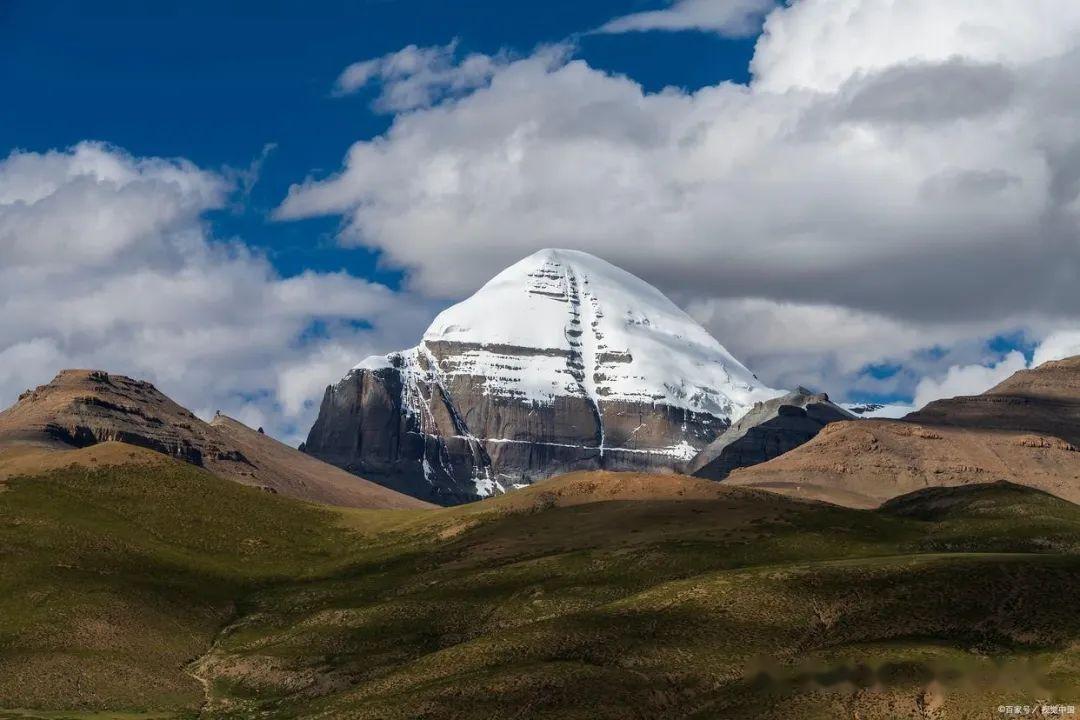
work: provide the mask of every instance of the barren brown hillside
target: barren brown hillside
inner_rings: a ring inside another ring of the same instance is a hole
[[[1055,436],[1080,446],[1080,356],[1049,362],[1034,369],[1020,371],[985,393],[977,396],[965,396],[935,401],[918,411],[907,416],[905,420],[921,423],[971,428],[986,428],[1006,430],[1022,429]]]
[[[299,499],[336,505],[370,508],[420,508],[428,504],[370,482],[304,454],[225,417],[210,425],[160,392],[150,383],[94,370],[64,370],[49,383],[23,394],[15,405],[0,413],[0,450],[14,465],[14,457],[22,456],[16,466],[23,468],[38,462],[44,467],[67,461],[59,458],[33,460],[34,456],[114,442],[146,448],[203,467],[221,477]]]
[[[256,431],[230,417],[219,415],[211,422],[211,427],[236,448],[256,467],[253,478],[257,483],[273,487],[283,495],[343,506],[367,508],[417,508],[434,507],[427,502],[399,493],[340,469]]]
[[[899,421],[863,420],[830,424],[813,441],[767,463],[734,472],[727,482],[856,507],[874,507],[897,495],[932,486],[953,486],[1004,480],[1041,489],[1073,502],[1080,502],[1080,371],[1080,356],[1019,372],[983,395],[937,401]]]

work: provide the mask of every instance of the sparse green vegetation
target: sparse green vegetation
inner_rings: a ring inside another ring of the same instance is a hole
[[[239,603],[259,587],[288,580],[299,581],[340,561],[345,538],[330,531],[332,518],[328,512],[221,480],[188,465],[166,461],[156,465],[112,467],[99,470],[72,467],[35,477],[8,480],[0,503],[0,706],[54,709],[198,710],[204,700],[201,686],[183,667],[204,652],[222,626],[242,611]]]
[[[871,512],[804,503],[734,487],[713,499],[617,500],[562,506],[542,496],[544,486],[523,491],[518,500],[433,511],[329,511],[240,487],[170,462],[159,467],[68,470],[11,481],[0,502],[0,706],[78,711],[55,715],[8,711],[11,717],[154,718],[156,713],[208,717],[439,718],[798,718],[991,717],[999,702],[1080,700],[1080,508],[1039,492],[1005,485],[926,492]]]

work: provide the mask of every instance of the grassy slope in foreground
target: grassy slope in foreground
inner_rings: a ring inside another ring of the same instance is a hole
[[[336,565],[344,553],[343,534],[334,531],[330,512],[216,478],[209,473],[138,447],[107,443],[62,454],[68,466],[33,477],[9,477],[0,487],[0,707],[93,708],[196,711],[204,702],[203,687],[185,669],[185,664],[203,653],[222,626],[243,610],[243,599],[260,587],[284,581],[297,582]],[[50,453],[47,459],[55,465],[60,453]]]
[[[81,677],[68,686],[75,705],[137,710],[198,708],[202,690],[183,665],[209,687],[208,716],[418,718],[936,717],[988,717],[1000,702],[1080,698],[1080,602],[1074,581],[1080,568],[1080,508],[1036,491],[1003,485],[930,492],[873,512],[799,503],[782,497],[685,478],[589,473],[567,476],[488,502],[453,509],[417,512],[325,511],[230,485],[187,467],[159,469],[68,471],[12,482],[0,495],[4,556],[0,704],[21,707],[59,702],[48,678]]]

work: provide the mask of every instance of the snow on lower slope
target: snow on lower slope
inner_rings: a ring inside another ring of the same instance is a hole
[[[781,394],[764,386],[713,337],[657,289],[633,275],[591,255],[579,251],[547,249],[535,253],[501,272],[471,297],[441,313],[424,334],[424,343],[445,341],[467,345],[447,372],[486,377],[486,392],[518,397],[540,403],[550,403],[554,395],[581,394],[597,400],[621,400],[659,403],[734,420],[755,402]],[[568,352],[580,358],[582,372],[572,375],[563,356]]]

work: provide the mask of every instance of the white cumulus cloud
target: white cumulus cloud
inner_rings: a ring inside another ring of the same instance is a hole
[[[1080,355],[1080,330],[1070,329],[1072,330],[1060,330],[1053,333],[1044,339],[1034,352],[1031,367],[1037,367],[1043,363]]]
[[[974,2],[931,0],[797,0],[768,15],[751,64],[755,84],[764,90],[779,91],[802,88],[833,92],[853,76],[866,75],[888,68],[918,63],[940,63],[959,57],[975,63],[1026,64],[1059,56],[1075,48],[1080,25],[1080,4],[1058,0],[981,0]]]
[[[62,367],[100,368],[148,379],[205,417],[220,408],[294,442],[307,431],[323,386],[339,377],[352,359],[409,340],[424,327],[429,311],[383,286],[342,273],[309,273],[282,278],[264,257],[243,244],[218,242],[209,233],[203,214],[224,205],[234,188],[219,174],[203,170],[186,161],[135,157],[120,149],[96,143],[82,143],[66,151],[15,152],[0,162],[0,389],[0,405],[9,405],[22,390],[47,381]],[[329,368],[327,357],[341,360]]]
[[[997,363],[988,366],[979,364],[950,367],[941,379],[923,378],[917,385],[913,404],[917,409],[937,399],[980,394],[998,384],[1016,372],[1028,367],[1026,359],[1020,351],[1012,351]]]
[[[980,394],[992,388],[1019,370],[1036,368],[1047,362],[1080,355],[1080,330],[1070,329],[1055,331],[1046,336],[1035,348],[1029,363],[1019,351],[1010,351],[997,362],[950,366],[942,377],[924,377],[917,385],[913,404],[914,408],[920,408],[937,399]]]
[[[374,248],[390,264],[404,268],[415,291],[452,299],[467,294],[503,267],[542,246],[572,247],[595,253],[640,275],[688,307],[700,308],[709,328],[772,384],[820,383],[834,393],[914,393],[919,377],[941,375],[949,366],[985,362],[985,338],[1023,330],[1034,341],[1080,316],[1080,227],[1080,93],[1073,79],[1080,68],[1080,6],[1040,0],[989,0],[984,3],[872,0],[801,0],[771,11],[755,50],[750,85],[723,82],[695,91],[646,92],[634,81],[549,50],[499,63],[483,85],[396,116],[386,134],[352,144],[338,173],[292,186],[276,217],[344,216],[341,244]],[[895,363],[916,371],[880,380],[863,378],[856,360]],[[784,334],[791,316],[813,319]],[[755,327],[743,322],[740,307],[761,320]]]

